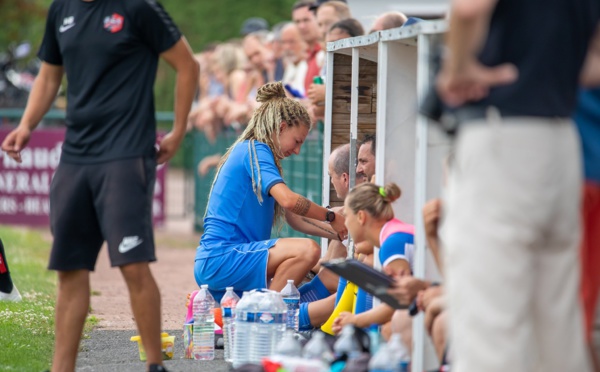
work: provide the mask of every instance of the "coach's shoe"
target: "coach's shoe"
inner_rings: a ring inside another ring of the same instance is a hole
[[[153,364],[149,366],[149,372],[168,372],[168,371],[164,366],[156,364]]]
[[[0,291],[0,301],[7,301],[18,302],[22,300],[22,298],[18,290],[14,284],[11,293],[7,293]]]

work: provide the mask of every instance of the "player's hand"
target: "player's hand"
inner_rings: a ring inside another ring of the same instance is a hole
[[[443,288],[440,286],[432,286],[428,288],[419,292],[417,296],[417,305],[420,310],[425,311],[429,307],[433,300],[443,295]]]
[[[185,133],[178,135],[170,131],[160,142],[157,154],[157,163],[162,164],[168,161],[174,156],[183,140]]]
[[[423,290],[427,288],[427,284],[421,280],[416,278],[412,276],[402,276],[393,278],[395,279],[392,287],[388,289],[388,293],[394,297],[402,304],[407,305],[411,303],[416,297],[419,291]]]
[[[439,222],[441,213],[441,199],[432,199],[425,204],[422,211],[425,231],[425,234],[428,239],[437,239],[437,235]]]
[[[478,101],[484,98],[488,95],[491,88],[512,83],[518,79],[518,72],[515,66],[507,63],[492,67],[486,66],[475,60],[465,62],[461,67],[444,66],[437,77],[436,85],[439,95],[443,102],[452,107],[457,107],[463,105],[468,102]]]
[[[347,238],[348,237],[348,233],[347,229],[345,225],[345,218],[341,213],[337,212],[335,212],[335,218],[333,222],[331,222],[331,226],[342,239],[343,240]]]
[[[335,334],[339,334],[344,326],[348,324],[354,324],[355,320],[355,315],[349,312],[341,312],[335,320],[332,326],[332,330]]]
[[[19,126],[8,134],[2,143],[1,148],[6,154],[19,163],[23,162],[22,161],[21,156],[21,151],[28,143],[30,139],[31,134],[31,130],[23,126]]]

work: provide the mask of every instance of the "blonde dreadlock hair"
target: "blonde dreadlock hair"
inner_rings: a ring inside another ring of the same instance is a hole
[[[248,148],[252,177],[252,188],[260,204],[263,202],[261,190],[262,180],[255,145],[255,140],[267,144],[273,152],[276,165],[283,178],[283,173],[280,160],[284,157],[281,152],[279,142],[280,126],[283,121],[290,127],[302,125],[310,128],[311,122],[308,112],[300,103],[287,97],[282,82],[266,83],[258,89],[256,101],[262,103],[254,112],[245,130],[231,147],[227,151],[220,161],[218,165],[215,177],[211,186],[211,193],[220,171],[233,149],[240,143],[248,140]],[[282,207],[276,202],[274,225],[282,221],[285,213]],[[255,168],[258,179],[255,179]]]

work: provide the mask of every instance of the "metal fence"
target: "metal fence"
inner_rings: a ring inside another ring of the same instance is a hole
[[[321,205],[322,195],[323,138],[322,129],[310,131],[299,155],[289,157],[282,161],[283,174],[287,185],[294,191],[306,197],[316,203]],[[227,149],[236,139],[239,134],[229,130],[219,135],[214,143],[209,142],[201,132],[193,132],[193,156],[195,167],[195,219],[194,226],[197,231],[203,231],[203,219],[208,200],[210,188],[215,175],[215,168],[211,169],[206,175],[202,176],[198,171],[198,165],[205,157],[217,154],[223,155]],[[308,237],[307,235],[297,232],[285,224],[281,230],[274,230],[272,235],[283,237]],[[318,238],[310,237],[318,242]]]

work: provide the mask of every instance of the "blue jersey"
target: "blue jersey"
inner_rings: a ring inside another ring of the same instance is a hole
[[[196,259],[219,256],[227,253],[241,244],[269,240],[274,219],[275,201],[269,194],[270,189],[276,184],[284,182],[275,163],[274,155],[269,146],[263,143],[254,141],[256,152],[256,159],[249,148],[250,141],[245,141],[236,145],[223,165],[218,175],[209,198],[207,212],[204,221],[204,231],[196,255]],[[252,182],[252,172],[254,174],[255,183],[259,182],[259,168],[262,200],[260,203],[253,189]]]

